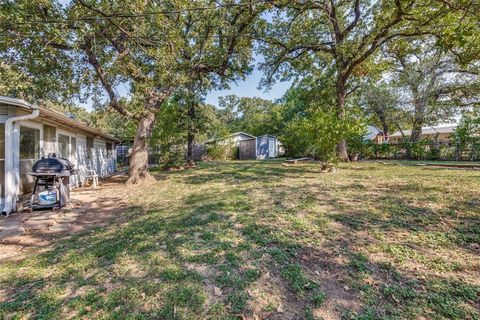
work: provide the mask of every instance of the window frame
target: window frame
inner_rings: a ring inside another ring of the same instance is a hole
[[[41,123],[37,123],[28,121],[22,121],[16,124],[15,125],[15,129],[19,130],[18,131],[18,157],[19,161],[30,160],[37,160],[41,158],[42,157],[43,149],[43,127]],[[37,158],[22,158],[21,155],[20,151],[21,147],[21,128],[24,127],[30,129],[38,130],[39,132],[39,141]]]
[[[67,143],[66,158],[68,159],[70,155],[71,143],[71,136],[62,132],[57,132],[60,130],[57,130],[56,143],[56,151],[57,157],[60,157],[65,158],[65,155],[61,154],[63,155],[60,154],[61,149],[60,136],[66,137],[67,139]]]
[[[87,136],[86,139],[86,145],[85,143],[86,149],[86,158],[88,159],[92,159],[93,157],[93,150],[91,149],[94,149],[95,141],[94,142],[95,138],[93,137],[91,137]],[[91,146],[89,149],[89,139],[91,139]]]
[[[63,130],[57,127],[56,134],[56,153],[59,158],[60,156],[60,135],[69,137],[68,138],[68,147],[66,159],[70,160],[74,165],[75,163],[77,158],[76,154],[77,150],[75,150],[75,154],[73,154],[72,145],[72,139],[73,137],[76,141],[76,145],[78,148],[78,140],[77,133],[70,132],[65,130]]]

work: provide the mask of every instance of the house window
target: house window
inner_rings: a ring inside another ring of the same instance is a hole
[[[0,105],[0,115],[8,115],[8,107],[4,105]]]
[[[92,158],[93,141],[93,138],[89,137],[87,137],[86,142],[87,154],[87,158]]]
[[[70,160],[74,162],[74,163],[76,162],[77,154],[77,142],[75,137],[71,137],[70,140],[70,147],[71,145],[70,152]]]
[[[107,157],[111,157],[112,155],[112,144],[110,143],[106,143],[106,145]]]
[[[34,128],[20,126],[20,160],[29,159],[38,159],[40,156],[40,130]]]
[[[56,128],[52,126],[47,125],[43,125],[43,151],[44,155],[46,155],[56,153],[56,147],[55,149],[56,139]]]
[[[69,136],[61,134],[59,134],[58,137],[58,157],[65,158],[67,158],[68,160],[69,152]]]

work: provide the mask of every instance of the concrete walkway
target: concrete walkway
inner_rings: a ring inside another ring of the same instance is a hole
[[[72,191],[70,205],[56,211],[48,210],[28,212],[26,211],[0,217],[0,261],[7,259],[15,259],[32,249],[37,250],[45,250],[57,240],[96,226],[105,226],[112,217],[119,216],[126,206],[125,197],[127,191],[123,183],[124,177],[116,176],[100,183],[102,184],[97,189],[89,188],[82,188]]]

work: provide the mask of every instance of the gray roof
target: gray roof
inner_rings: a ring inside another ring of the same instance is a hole
[[[256,137],[250,134],[248,134],[244,132],[236,132],[231,134],[230,133],[229,137],[233,137],[239,135],[243,135],[253,138],[254,138]]]
[[[116,142],[120,142],[120,140],[97,129],[91,127],[60,112],[39,106],[35,106],[23,100],[12,98],[10,97],[0,96],[0,103],[10,105],[27,109],[31,109],[38,108],[40,111],[40,115],[49,118],[66,126],[73,128],[77,128],[87,132],[112,141]]]
[[[364,135],[364,139],[367,140],[373,140],[376,136],[380,134],[381,136],[383,133],[383,132],[375,126],[371,125],[368,125],[367,128],[367,134]]]

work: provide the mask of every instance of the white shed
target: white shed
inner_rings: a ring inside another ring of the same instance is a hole
[[[16,203],[20,195],[30,192],[32,188],[33,178],[28,174],[32,169],[33,163],[42,157],[52,154],[69,159],[76,167],[81,166],[95,170],[100,177],[116,171],[116,157],[114,145],[119,142],[116,138],[112,137],[58,112],[28,103],[22,100],[0,96],[0,208],[1,212],[9,213],[16,210]],[[72,176],[71,181],[75,186],[79,180],[77,176]]]

